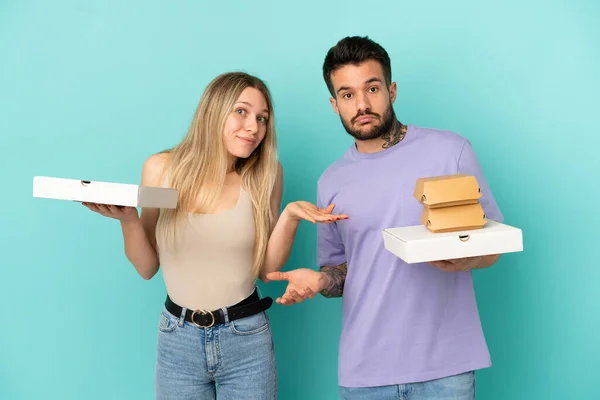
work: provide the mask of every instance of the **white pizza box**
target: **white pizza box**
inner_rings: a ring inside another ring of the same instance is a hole
[[[172,209],[176,208],[178,199],[178,190],[170,188],[153,187],[128,184],[61,178],[40,176],[35,176],[33,182],[33,197],[94,203],[111,205],[137,207],[159,208]]]
[[[462,231],[438,233],[433,233],[423,225],[392,228],[383,230],[384,245],[386,249],[409,264],[467,257],[509,253],[523,251],[522,230],[505,224],[487,219],[483,228]]]

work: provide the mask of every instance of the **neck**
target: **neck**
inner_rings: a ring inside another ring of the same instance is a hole
[[[232,156],[230,155],[227,166],[227,173],[230,173],[235,171],[235,169],[237,161],[237,157]]]
[[[404,139],[407,131],[407,127],[397,120],[396,120],[390,130],[378,138],[369,140],[355,140],[357,150],[362,153],[374,153],[382,151],[394,146]]]

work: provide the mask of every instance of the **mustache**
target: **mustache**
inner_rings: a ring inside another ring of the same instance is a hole
[[[369,115],[376,117],[380,119],[381,117],[380,115],[369,111],[360,111],[356,116],[352,118],[351,122],[354,123],[356,119],[362,116]]]

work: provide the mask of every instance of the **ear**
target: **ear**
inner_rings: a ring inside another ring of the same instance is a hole
[[[337,102],[336,99],[332,98],[330,98],[330,103],[335,113],[339,115],[339,110],[337,106]]]
[[[395,102],[397,93],[397,87],[396,82],[394,82],[390,85],[389,89],[390,99],[391,104],[393,104]]]

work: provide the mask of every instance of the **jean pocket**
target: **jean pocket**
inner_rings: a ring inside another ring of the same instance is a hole
[[[162,311],[160,314],[159,322],[158,327],[159,331],[162,332],[167,333],[172,332],[177,328],[178,324],[178,320],[173,317],[174,316],[168,315],[166,311]]]
[[[267,316],[264,312],[259,312],[259,313],[243,318],[236,320],[230,322],[230,329],[234,334],[241,335],[251,335],[260,333],[268,329],[269,323]]]

